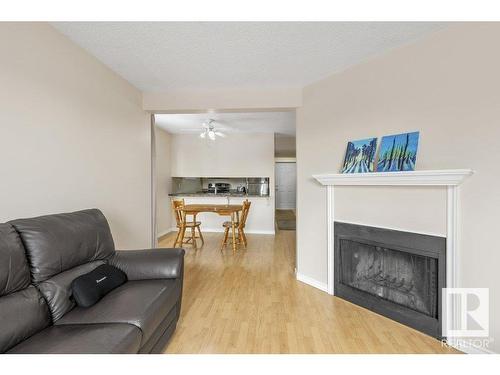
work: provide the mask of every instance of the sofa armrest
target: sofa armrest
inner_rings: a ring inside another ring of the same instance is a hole
[[[120,251],[116,251],[114,255],[109,259],[109,263],[125,272],[129,280],[165,279],[183,278],[184,258],[185,251],[182,249],[173,249],[159,248],[157,249]]]

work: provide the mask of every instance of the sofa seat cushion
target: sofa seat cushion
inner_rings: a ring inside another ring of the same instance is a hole
[[[98,303],[88,308],[76,307],[56,322],[57,325],[72,324],[117,323],[126,323],[136,325],[142,332],[142,343],[147,342],[178,300],[181,290],[181,281],[177,279],[169,279],[167,280],[152,280],[130,281],[115,289],[102,298]]]
[[[107,354],[128,353],[133,354],[139,351],[142,335],[141,331],[136,326],[128,324],[91,324],[87,325],[73,325],[51,326],[33,336],[11,349],[8,354],[32,354],[36,353],[45,354]]]

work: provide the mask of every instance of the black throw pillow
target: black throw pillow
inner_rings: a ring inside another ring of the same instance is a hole
[[[79,277],[74,280],[71,285],[73,296],[77,305],[81,307],[90,307],[96,303],[103,297],[112,290],[123,284],[127,281],[127,277],[125,273],[116,267],[106,264],[97,267],[97,268],[92,271]]]

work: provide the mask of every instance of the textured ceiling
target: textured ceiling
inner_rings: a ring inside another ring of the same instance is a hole
[[[155,119],[156,125],[170,133],[177,134],[198,134],[202,129],[202,124],[210,119],[215,119],[215,128],[226,133],[274,133],[291,135],[295,135],[295,111],[289,112],[270,112],[224,113],[180,114],[156,114]]]
[[[247,87],[300,87],[328,76],[390,49],[410,42],[445,25],[441,23],[400,22],[170,22],[57,22],[52,25],[142,91],[164,91],[182,89],[242,88]]]

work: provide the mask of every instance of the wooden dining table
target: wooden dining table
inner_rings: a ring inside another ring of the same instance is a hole
[[[193,222],[196,222],[196,217],[199,213],[212,212],[217,214],[221,216],[230,216],[231,220],[232,240],[232,248],[234,253],[236,250],[236,226],[239,221],[239,212],[242,211],[243,207],[242,205],[235,205],[213,204],[185,204],[182,209],[186,215],[193,215]]]

